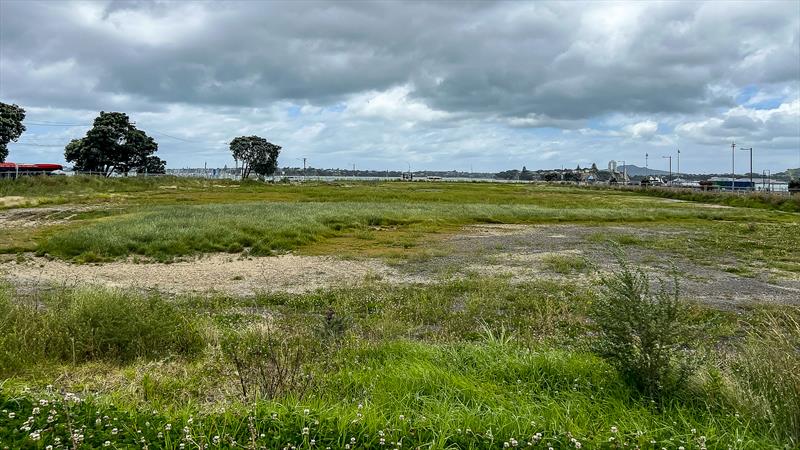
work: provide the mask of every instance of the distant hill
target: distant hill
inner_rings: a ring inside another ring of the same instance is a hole
[[[620,165],[616,167],[619,172],[623,172],[627,167],[627,173],[629,177],[643,176],[648,175],[669,175],[669,171],[657,170],[656,169],[640,167],[635,165]],[[672,174],[675,175],[675,172]]]

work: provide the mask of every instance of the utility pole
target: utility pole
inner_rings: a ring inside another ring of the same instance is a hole
[[[735,145],[736,147],[735,141],[732,141],[731,145],[732,153],[732,163],[731,184],[731,191],[735,193]]]
[[[305,183],[306,179],[306,162],[307,158],[305,157],[303,157],[303,180]]]
[[[648,163],[649,153],[647,153],[645,154],[646,162],[646,175],[650,176],[649,175],[649,167]]]
[[[668,180],[669,185],[672,185],[672,155],[668,155],[670,156],[662,156],[662,158],[667,159],[669,159],[669,176]]]
[[[750,153],[750,186],[751,190],[755,190],[755,188],[753,182],[753,148],[741,148],[740,146],[740,150],[749,151]]]
[[[679,179],[680,177],[680,153],[681,153],[679,149],[677,149],[677,175]]]

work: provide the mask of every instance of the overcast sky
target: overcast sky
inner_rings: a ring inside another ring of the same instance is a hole
[[[681,149],[681,171],[730,172],[730,140],[754,149],[755,171],[800,167],[800,1],[773,2],[518,2],[202,2],[26,1],[0,0],[0,100],[26,108],[28,131],[10,149],[10,162],[63,162],[63,147],[71,138],[82,137],[99,111],[123,111],[159,142],[159,154],[171,168],[234,165],[227,144],[238,135],[257,134],[283,147],[279,165],[297,167],[305,156],[313,167],[391,169],[496,171],[524,166],[530,169],[596,164],[603,167],[612,159],[642,166],[649,152],[649,167],[667,170],[666,156]],[[749,170],[747,153],[737,151],[737,173]]]

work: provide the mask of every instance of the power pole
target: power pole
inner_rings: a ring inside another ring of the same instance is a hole
[[[650,176],[649,175],[649,168],[648,163],[649,153],[647,153],[645,154],[646,162],[646,175]]]
[[[679,149],[677,149],[677,175],[679,179],[680,177],[680,153],[681,153]]]
[[[735,141],[732,141],[731,145],[732,153],[732,163],[731,184],[731,191],[735,193],[735,145],[736,147]]]
[[[749,151],[750,153],[750,186],[751,190],[755,189],[753,182],[753,149],[752,147],[750,148],[740,148],[740,150]]]
[[[303,157],[303,181],[306,181],[306,162],[307,158],[305,157]]]
[[[670,156],[664,156],[661,158],[668,159],[669,159],[669,179],[668,177],[669,182],[668,182],[671,186],[672,176],[672,155],[668,155]]]

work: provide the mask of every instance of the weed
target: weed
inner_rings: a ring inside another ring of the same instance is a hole
[[[678,278],[672,280],[672,289],[668,290],[663,279],[658,292],[651,292],[650,281],[641,269],[631,267],[619,256],[620,272],[602,279],[603,290],[597,301],[592,306],[590,313],[599,334],[594,344],[594,350],[619,370],[625,380],[645,396],[658,400],[663,400],[672,393],[682,388],[691,369],[686,353],[689,342],[689,329],[684,321],[688,311],[679,298]]]

